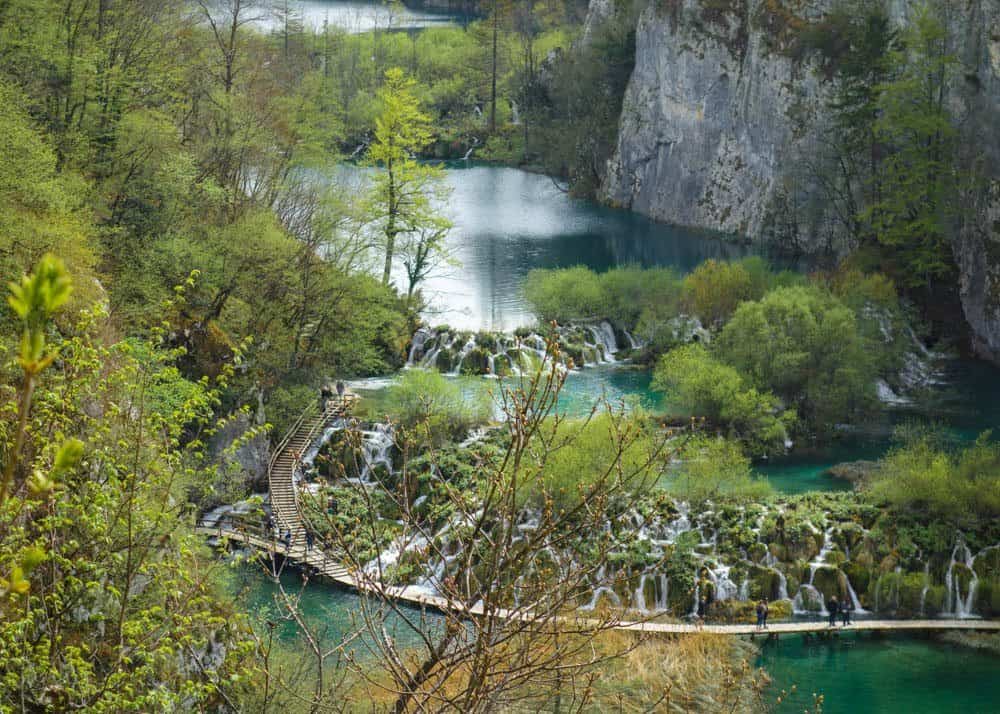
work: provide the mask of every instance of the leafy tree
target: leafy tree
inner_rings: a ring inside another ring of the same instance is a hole
[[[878,117],[873,128],[877,140],[888,149],[882,169],[880,193],[864,213],[879,241],[894,256],[894,274],[902,285],[913,288],[927,286],[954,273],[954,266],[948,239],[948,225],[956,195],[955,143],[958,136],[947,103],[947,88],[955,71],[957,60],[950,50],[946,28],[927,4],[919,8],[911,24],[901,36],[899,48],[889,53],[887,58],[890,80],[879,86]]]
[[[661,358],[655,369],[653,384],[654,388],[666,392],[671,403],[684,415],[705,418],[713,424],[729,429],[733,437],[743,442],[751,452],[758,455],[784,451],[789,429],[794,425],[796,417],[794,411],[783,411],[777,399],[770,392],[761,392],[747,383],[737,370],[716,360],[703,345],[697,343],[674,349]]]
[[[184,382],[173,365],[178,353],[161,349],[159,332],[140,350],[132,343],[105,344],[100,337],[110,333],[100,308],[82,313],[69,339],[52,331],[52,314],[68,299],[69,282],[62,264],[46,256],[33,274],[12,286],[11,305],[24,328],[18,360],[25,379],[17,394],[5,390],[0,401],[4,425],[16,413],[16,427],[0,429],[4,463],[0,536],[0,653],[5,665],[0,684],[0,709],[152,711],[233,706],[230,695],[239,679],[247,676],[251,646],[242,633],[238,617],[217,595],[213,568],[198,558],[199,538],[191,532],[187,494],[214,476],[214,469],[204,461],[201,439],[220,394],[214,385]]]
[[[789,287],[772,291],[759,301],[742,303],[721,332],[716,344],[717,357],[736,369],[758,388],[771,390],[787,404],[794,406],[801,417],[816,429],[829,430],[836,423],[866,410],[874,398],[874,363],[870,351],[875,346],[865,342],[859,331],[854,312],[819,287]]]
[[[441,168],[419,163],[414,155],[429,144],[432,136],[429,117],[421,110],[419,101],[414,93],[415,83],[397,68],[386,71],[385,84],[379,94],[382,107],[376,122],[375,137],[367,155],[368,162],[381,169],[375,176],[369,203],[373,220],[385,237],[385,258],[382,280],[384,284],[389,284],[398,235],[424,230],[447,230],[451,224],[438,214],[435,201],[441,202],[446,194],[442,184],[443,174]]]
[[[556,270],[534,269],[527,276],[524,289],[526,298],[541,321],[571,322],[577,320],[590,320],[603,318],[606,306],[605,293],[598,275],[584,266],[575,266],[571,268]]]
[[[733,313],[741,302],[751,298],[752,282],[750,272],[741,264],[712,260],[708,260],[701,264],[684,279],[681,297],[683,307],[708,324],[721,324]]]

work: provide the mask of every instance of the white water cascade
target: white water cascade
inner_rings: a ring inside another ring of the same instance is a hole
[[[972,612],[973,603],[978,582],[978,577],[974,568],[975,558],[965,541],[960,537],[954,546],[948,568],[945,575],[945,585],[946,591],[945,612],[951,614],[958,619],[966,619],[975,617]],[[955,567],[960,561],[971,573],[968,591],[963,596],[960,579],[953,574]],[[956,557],[960,555],[965,556],[959,561]]]

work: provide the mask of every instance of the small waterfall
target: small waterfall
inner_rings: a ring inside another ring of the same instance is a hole
[[[765,555],[763,562],[769,569],[777,575],[779,582],[778,600],[784,600],[789,599],[787,587],[787,579],[784,573],[779,567],[780,563],[774,555],[768,550]]]
[[[391,452],[395,442],[392,428],[390,424],[382,423],[375,423],[371,430],[362,432],[363,439],[362,446],[363,462],[360,478],[355,481],[364,484],[372,483],[372,476],[377,467],[381,466],[391,473],[393,466]]]
[[[978,583],[978,577],[974,568],[975,559],[965,541],[960,536],[953,549],[948,569],[945,576],[946,596],[946,602],[945,611],[953,614],[956,618],[963,619],[974,617],[972,612],[975,594]],[[968,591],[963,597],[960,579],[954,575],[954,568],[959,562],[967,568],[971,573]],[[956,558],[960,553],[964,556],[961,561]]]
[[[431,337],[431,332],[425,328],[421,328],[413,335],[407,363],[408,368],[414,366],[419,356],[423,356],[425,347],[428,341]]]
[[[803,593],[819,602],[821,614],[827,615],[828,613],[825,607],[824,597],[814,585],[815,574],[819,568],[827,565],[826,560],[827,554],[832,551],[834,546],[832,538],[833,528],[829,527],[824,532],[824,541],[819,552],[814,560],[809,563],[810,573],[808,582],[801,585],[799,591],[793,600],[793,611],[798,614],[803,614],[811,611],[806,607],[807,603]]]
[[[616,362],[614,356],[618,351],[617,343],[613,327],[607,321],[603,321],[598,325],[593,325],[586,327],[593,337],[598,353],[598,362],[605,361],[609,363]]]
[[[924,584],[921,591],[920,602],[920,615],[924,616],[926,612],[926,596],[930,586],[930,578],[929,574],[930,564],[930,560],[928,559],[925,564],[924,573]]]
[[[508,101],[510,101],[511,111],[512,116],[511,119],[511,123],[516,126],[520,125],[521,121],[520,117],[519,108],[516,102],[512,99]]]
[[[479,144],[479,140],[477,137],[473,137],[472,143],[463,157],[463,161],[468,161]]]

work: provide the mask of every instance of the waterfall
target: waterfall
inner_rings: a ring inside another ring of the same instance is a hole
[[[468,161],[471,157],[475,149],[478,147],[479,141],[477,137],[473,137],[472,143],[463,157],[463,161]]]
[[[825,616],[828,612],[825,607],[824,597],[814,585],[814,578],[818,569],[827,565],[826,560],[827,554],[833,550],[834,545],[832,539],[833,527],[828,527],[824,533],[824,542],[815,559],[809,563],[810,573],[808,582],[801,585],[793,601],[793,611],[797,614],[803,614],[811,611],[806,607],[807,603],[803,593],[819,602],[821,614]]]
[[[763,562],[770,570],[777,574],[779,582],[778,600],[790,599],[787,588],[787,579],[782,570],[778,567],[780,563],[774,555],[768,550],[765,555]]]
[[[960,536],[953,549],[948,569],[945,576],[946,596],[945,611],[953,614],[956,618],[963,619],[974,617],[972,611],[976,589],[978,584],[978,577],[974,568],[975,559],[966,543]],[[961,562],[971,573],[969,588],[966,595],[962,596],[960,579],[954,576],[954,567],[959,561],[955,558],[959,553],[963,553],[964,557]]]
[[[921,591],[920,602],[920,615],[925,616],[925,610],[926,596],[929,589],[930,583],[929,568],[930,570],[930,560],[929,558],[925,564],[924,573],[924,584]]]
[[[613,355],[618,352],[618,347],[613,327],[607,321],[603,321],[598,325],[593,325],[586,327],[594,339],[594,343],[598,351],[598,362],[605,361],[611,363],[617,362]]]
[[[391,452],[394,445],[394,434],[390,424],[382,423],[375,423],[371,430],[362,432],[363,441],[362,448],[363,460],[361,474],[359,479],[348,479],[352,482],[366,484],[372,483],[372,475],[378,466],[384,467],[387,471],[391,472],[393,467]]]
[[[511,123],[516,126],[521,124],[519,109],[517,103],[511,98],[510,103],[512,116]]]
[[[425,347],[431,336],[431,332],[425,328],[419,328],[413,336],[406,366],[411,367],[415,365],[418,356],[423,356]]]

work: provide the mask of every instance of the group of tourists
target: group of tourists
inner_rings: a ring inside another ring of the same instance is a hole
[[[851,624],[851,614],[854,609],[853,604],[850,600],[846,599],[841,603],[834,594],[826,604],[829,619],[828,624],[829,627],[835,627],[837,615],[840,614],[842,619],[842,626],[846,626]]]

